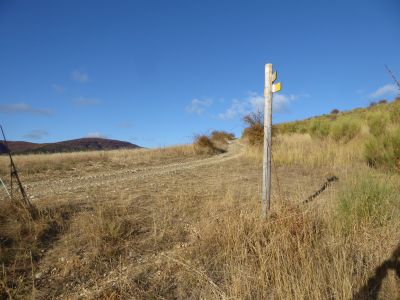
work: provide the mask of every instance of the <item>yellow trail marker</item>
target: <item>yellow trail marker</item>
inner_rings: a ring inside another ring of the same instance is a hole
[[[272,85],[272,91],[273,93],[278,92],[281,90],[281,82],[277,83]]]

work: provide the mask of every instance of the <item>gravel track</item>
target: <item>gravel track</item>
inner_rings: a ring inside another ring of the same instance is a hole
[[[120,170],[106,171],[102,171],[92,174],[81,176],[75,176],[59,179],[49,179],[37,182],[32,182],[26,185],[30,195],[34,195],[35,199],[51,195],[59,195],[67,193],[85,191],[90,189],[113,185],[121,185],[136,181],[140,181],[149,177],[158,177],[164,175],[175,174],[182,171],[190,170],[205,166],[217,164],[240,157],[243,153],[244,146],[236,139],[229,144],[227,152],[214,156],[193,161],[141,168],[128,168]]]

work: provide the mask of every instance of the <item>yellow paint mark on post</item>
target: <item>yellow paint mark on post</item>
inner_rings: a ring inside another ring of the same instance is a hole
[[[272,91],[273,93],[281,91],[281,82],[277,83],[272,85]]]

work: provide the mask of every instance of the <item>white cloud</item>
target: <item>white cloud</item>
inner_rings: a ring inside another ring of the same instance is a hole
[[[87,72],[80,70],[74,70],[71,75],[73,80],[77,81],[81,83],[84,83],[90,81],[89,76]]]
[[[243,115],[247,113],[249,108],[249,102],[245,101],[242,101],[235,99],[232,102],[231,106],[224,112],[219,114],[218,117],[223,120],[227,120],[232,119],[240,115]]]
[[[236,99],[232,100],[231,106],[217,116],[221,119],[226,120],[232,119],[238,116],[242,116],[247,114],[251,112],[264,111],[264,97],[254,92],[250,92],[246,98],[241,100]],[[288,95],[280,93],[273,96],[273,111],[276,113],[280,113],[287,112],[292,101],[300,97],[305,97],[309,95],[300,95],[302,96],[292,94]]]
[[[81,97],[73,101],[76,106],[86,106],[97,105],[101,102],[99,100],[91,98],[87,98]]]
[[[85,136],[88,138],[107,138],[107,137],[99,132],[91,132],[93,133],[89,133]]]
[[[199,115],[201,115],[206,109],[207,108],[211,106],[213,102],[212,101],[211,99],[200,99],[194,98],[196,99],[192,99],[191,104],[186,107],[186,111],[189,113],[195,113]]]
[[[398,87],[394,84],[387,84],[379,88],[369,95],[370,98],[378,98],[387,95],[393,95],[399,92],[399,91]]]
[[[281,113],[288,112],[291,102],[295,100],[301,96],[290,94],[291,95],[281,94],[275,94],[273,100],[273,111],[279,113]],[[302,96],[305,97],[305,95]]]
[[[0,104],[0,112],[7,113],[27,113],[39,115],[51,115],[52,111],[48,109],[42,109],[34,108],[29,105],[25,103],[15,103],[13,104]]]
[[[45,130],[33,130],[23,136],[26,138],[36,140],[42,139],[45,135],[46,136],[50,134]]]

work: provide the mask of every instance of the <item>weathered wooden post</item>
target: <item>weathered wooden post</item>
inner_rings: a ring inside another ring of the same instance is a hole
[[[273,74],[272,68],[272,64],[265,64],[265,81],[264,96],[265,100],[264,107],[264,127],[263,170],[263,180],[262,203],[262,217],[266,218],[270,208],[271,188],[271,171],[272,129],[272,96],[274,92],[280,91],[281,87],[281,83],[273,84],[277,77],[277,73],[276,70]]]

